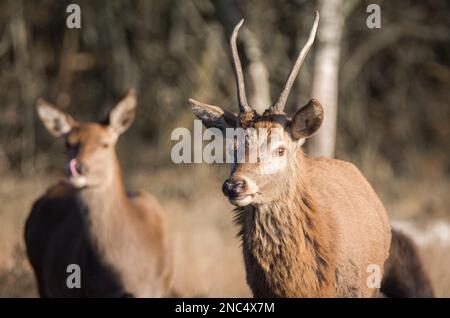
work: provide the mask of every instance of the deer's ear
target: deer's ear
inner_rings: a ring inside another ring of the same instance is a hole
[[[212,127],[221,129],[225,133],[226,128],[236,128],[238,125],[238,119],[237,115],[231,112],[224,110],[221,107],[205,104],[192,99],[189,99],[192,111],[202,122],[206,128]]]
[[[118,136],[128,129],[134,120],[136,110],[137,100],[137,94],[135,90],[131,89],[125,97],[113,108],[109,114],[109,127],[112,133]]]
[[[324,114],[323,109],[320,103],[316,99],[311,99],[307,104],[298,110],[292,119],[290,126],[291,134],[293,138],[297,140],[301,138],[305,138],[309,137],[315,133],[320,127],[322,123]]]
[[[39,99],[36,104],[37,110],[39,117],[46,127],[50,133],[56,137],[59,137],[71,131],[72,128],[75,122],[69,115],[62,111],[57,109],[57,108],[43,99]]]

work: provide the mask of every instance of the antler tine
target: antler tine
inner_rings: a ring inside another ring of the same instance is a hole
[[[243,72],[239,55],[236,42],[237,36],[240,29],[245,19],[242,19],[235,27],[231,37],[230,42],[232,52],[234,69],[236,78],[236,82],[238,94],[238,98],[239,108],[240,112],[251,112],[252,110],[250,106],[248,105],[246,97],[245,86]]]
[[[302,64],[312,45],[314,41],[318,25],[319,19],[319,14],[316,10],[316,15],[314,23],[310,32],[310,34],[306,43],[300,52],[294,65],[287,80],[284,88],[279,98],[275,104],[270,108],[277,111],[283,111],[293,84],[298,74]]]

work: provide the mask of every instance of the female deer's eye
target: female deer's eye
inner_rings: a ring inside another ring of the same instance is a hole
[[[281,146],[277,148],[277,155],[281,157],[285,154],[285,148],[282,146]]]

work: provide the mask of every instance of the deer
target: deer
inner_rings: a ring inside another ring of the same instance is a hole
[[[136,91],[132,89],[110,112],[105,120],[98,122],[79,122],[55,106],[39,98],[37,104],[37,112],[44,125],[54,137],[64,138],[68,157],[67,170],[67,178],[50,187],[45,194],[36,200],[26,221],[24,233],[28,258],[34,271],[40,297],[159,297],[167,295],[170,287],[173,269],[171,243],[168,231],[167,215],[155,197],[148,192],[140,191],[132,193],[126,191],[118,158],[115,149],[119,136],[126,131],[134,120],[137,102]],[[67,280],[69,275],[67,269],[70,264],[78,265],[80,270],[80,283],[78,288],[68,288]]]
[[[385,296],[380,288],[383,272],[383,266],[390,254],[390,244],[392,235],[401,241],[404,237],[391,229],[386,210],[372,187],[362,174],[353,164],[341,160],[307,156],[302,149],[305,140],[318,130],[324,118],[324,110],[319,101],[313,98],[290,117],[284,111],[289,94],[303,62],[314,41],[319,21],[318,11],[306,43],[300,52],[277,101],[259,115],[247,102],[243,72],[236,42],[243,20],[236,25],[230,39],[231,52],[236,80],[239,114],[233,113],[218,106],[189,99],[191,110],[206,128],[219,129],[225,136],[228,129],[244,129],[246,138],[234,142],[234,153],[241,146],[244,150],[244,160],[239,161],[236,155],[232,161],[230,175],[223,184],[222,191],[235,208],[235,221],[239,228],[248,285],[255,297],[374,297]],[[253,163],[248,160],[250,146],[256,145],[258,157]],[[267,132],[256,139],[249,133],[250,129],[262,129]],[[390,270],[393,276],[386,281],[396,283],[397,274]],[[384,289],[389,293],[395,291],[388,286]],[[394,269],[398,261],[394,260],[390,267]],[[402,255],[399,250],[395,249],[393,254]],[[370,283],[375,276],[377,284]]]
[[[384,266],[384,274],[381,283],[380,289],[382,296],[394,298],[431,298],[436,296],[429,276],[422,262],[418,248],[414,241],[408,236],[397,229],[392,228],[392,236],[389,256]]]

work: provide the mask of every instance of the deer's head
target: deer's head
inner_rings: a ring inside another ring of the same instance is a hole
[[[67,176],[69,181],[75,188],[94,187],[102,185],[111,180],[116,171],[117,160],[115,150],[115,145],[120,134],[127,130],[133,121],[135,115],[136,103],[136,91],[130,90],[125,98],[124,98],[111,110],[107,118],[104,123],[90,122],[80,122],[75,120],[69,115],[58,109],[44,100],[40,99],[37,104],[37,110],[40,118],[50,133],[56,137],[64,137],[68,155],[67,170]]]
[[[257,114],[248,104],[245,91],[244,77],[237,49],[236,38],[243,21],[236,26],[230,40],[235,71],[238,95],[239,114],[233,113],[216,106],[206,104],[190,99],[190,103],[194,114],[200,119],[207,128],[212,127],[221,129],[224,134],[227,128],[242,128],[249,132],[245,137],[244,152],[247,159],[251,150],[257,149],[257,160],[250,162],[246,160],[239,162],[235,155],[235,161],[232,165],[231,174],[223,185],[223,191],[231,203],[237,206],[245,206],[251,204],[263,204],[274,200],[283,195],[283,191],[289,188],[291,180],[300,173],[303,168],[299,166],[298,155],[305,140],[319,128],[323,119],[323,109],[319,102],[313,99],[300,109],[290,118],[283,110],[290,91],[305,58],[314,41],[319,19],[318,11],[307,42],[301,51],[292,69],[281,94],[276,103],[271,106],[261,115]],[[264,129],[266,134],[258,134],[257,138],[253,137],[255,130]]]

